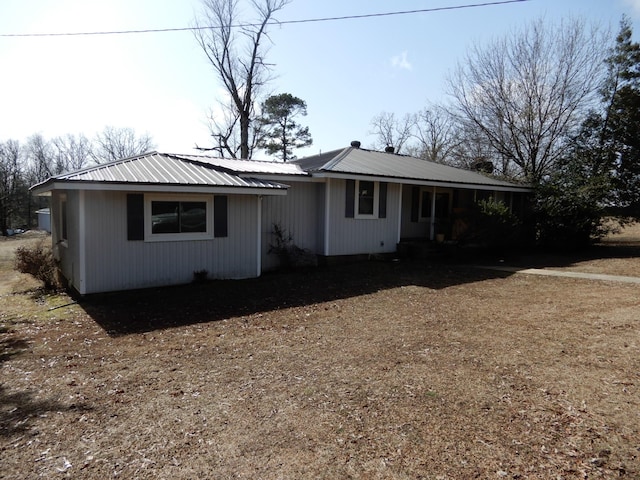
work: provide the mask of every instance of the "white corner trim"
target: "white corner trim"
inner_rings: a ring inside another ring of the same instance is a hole
[[[86,284],[87,273],[86,256],[86,212],[85,191],[80,189],[79,194],[79,217],[78,232],[79,236],[78,241],[79,271],[79,281],[78,290],[81,295],[86,294],[87,287]]]
[[[325,185],[325,201],[324,222],[325,226],[324,231],[324,255],[329,257],[330,251],[329,245],[330,237],[330,210],[331,178],[327,177]]]
[[[260,278],[262,271],[262,233],[262,195],[258,195],[257,198],[257,251],[256,268],[257,266],[256,276]]]

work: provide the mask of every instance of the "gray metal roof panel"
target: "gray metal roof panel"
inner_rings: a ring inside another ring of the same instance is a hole
[[[316,172],[327,172],[373,176],[436,182],[520,188],[527,188],[520,185],[486,176],[476,172],[403,155],[373,151],[359,148],[349,147],[343,150],[329,152],[297,162],[303,169]]]
[[[279,183],[253,178],[241,177],[233,173],[214,168],[214,166],[188,160],[175,156],[154,152],[150,153],[55,176],[49,179],[54,181],[122,183],[151,184],[178,185],[196,185],[229,187],[252,188],[283,189],[288,187]]]
[[[292,162],[287,163],[283,162],[222,158],[204,155],[194,155],[174,154],[175,157],[191,161],[210,165],[232,171],[239,174],[249,174],[247,173],[278,175],[309,175],[296,164]]]

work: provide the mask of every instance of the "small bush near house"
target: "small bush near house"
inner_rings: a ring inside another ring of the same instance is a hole
[[[59,290],[62,286],[57,264],[52,254],[51,247],[44,244],[44,242],[40,242],[34,246],[22,246],[17,248],[15,254],[15,268],[18,272],[29,274],[43,282],[44,290],[51,291]]]
[[[277,254],[280,258],[282,268],[296,268],[317,266],[317,256],[308,250],[301,248],[294,244],[292,235],[285,230],[280,224],[274,224],[272,233],[276,242],[270,245],[269,253]]]
[[[510,211],[509,207],[502,202],[491,199],[478,201],[473,209],[464,220],[468,227],[459,240],[463,244],[474,244],[486,247],[504,247],[514,245],[522,237],[521,224],[520,220]]]

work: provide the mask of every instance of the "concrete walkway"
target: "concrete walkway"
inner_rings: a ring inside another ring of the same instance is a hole
[[[640,284],[640,277],[635,277],[615,275],[599,274],[571,271],[564,271],[530,268],[524,268],[505,266],[488,266],[476,265],[477,268],[515,273],[561,277],[577,278],[582,279],[605,281],[621,282],[628,283]]]

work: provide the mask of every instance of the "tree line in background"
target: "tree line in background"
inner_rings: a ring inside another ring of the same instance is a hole
[[[555,25],[543,18],[487,45],[472,47],[448,79],[449,104],[428,106],[417,112],[400,117],[385,111],[371,120],[376,149],[393,146],[397,153],[405,153],[428,160],[476,170],[502,178],[531,185],[535,190],[529,222],[535,240],[542,243],[584,244],[606,231],[606,217],[613,213],[624,223],[625,219],[640,218],[640,131],[640,57],[638,44],[633,42],[630,21],[623,17],[615,42],[608,32],[579,20],[565,20]],[[270,63],[266,62],[269,24],[277,23],[276,16],[291,0],[249,0],[252,19],[242,16],[238,0],[201,0],[202,8],[194,30],[197,40],[210,62],[226,93],[220,103],[221,114],[211,116],[210,130],[214,145],[210,149],[234,158],[250,158],[256,148],[267,148],[270,153],[276,151],[283,160],[289,158],[287,138],[295,138],[294,128],[286,138],[278,128],[271,131],[270,140],[265,140],[260,108],[265,88],[272,79]]]
[[[40,134],[34,134],[23,143],[16,140],[8,140],[0,143],[0,233],[6,236],[8,228],[29,228],[33,223],[35,210],[47,204],[43,199],[32,198],[29,192],[30,187],[55,175],[84,168],[92,164],[103,163],[143,153],[153,149],[155,144],[148,134],[139,135],[131,128],[106,127],[91,140],[82,134],[76,135],[70,134],[47,140]]]
[[[604,234],[610,226],[607,216],[616,215],[621,223],[640,218],[640,45],[632,40],[632,30],[628,19],[624,17],[613,43],[607,33],[576,20],[563,22],[554,26],[540,20],[531,23],[522,30],[484,47],[474,46],[448,79],[450,104],[430,106],[416,113],[398,117],[393,113],[383,112],[372,120],[372,133],[376,138],[374,149],[392,145],[398,153],[404,153],[432,161],[482,171],[498,177],[531,185],[535,190],[529,222],[535,227],[536,240],[540,243],[554,245],[580,245]]]
[[[539,243],[583,244],[606,231],[606,217],[613,213],[622,219],[640,219],[640,45],[633,41],[629,19],[623,18],[614,42],[608,33],[578,20],[564,21],[555,26],[542,19],[486,46],[473,46],[448,79],[449,104],[430,105],[419,111],[400,117],[384,111],[372,120],[372,133],[376,138],[375,149],[393,145],[397,153],[405,153],[427,160],[475,170],[534,187],[533,206],[528,220]],[[295,117],[307,115],[306,102],[288,93],[268,96],[265,90],[273,78],[267,58],[269,38],[268,27],[277,21],[275,15],[292,0],[248,0],[249,9],[240,10],[238,0],[201,0],[202,8],[194,24],[194,35],[224,89],[217,111],[209,116],[212,146],[201,147],[225,157],[249,159],[258,148],[285,161],[294,159],[293,149],[312,144],[309,129],[298,124]],[[36,134],[23,145],[11,140],[0,144],[0,228],[28,222],[32,211],[26,188],[59,172],[80,168],[88,163],[121,158],[150,149],[152,140],[127,129],[107,129],[93,141],[73,135],[48,141]]]

